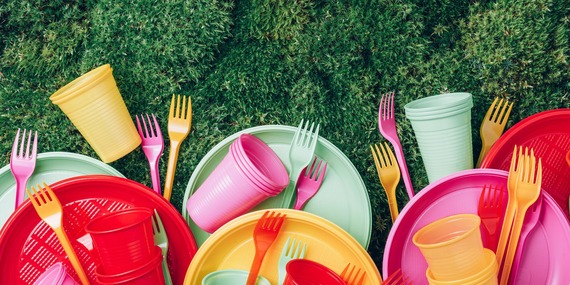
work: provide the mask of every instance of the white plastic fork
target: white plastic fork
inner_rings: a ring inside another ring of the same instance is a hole
[[[394,149],[397,160],[400,168],[402,180],[403,180],[410,200],[415,194],[403,152],[401,143],[398,136],[396,128],[394,105],[394,92],[390,92],[382,96],[379,108],[378,123],[379,121],[379,129],[384,138],[389,141]]]
[[[292,201],[291,202],[295,189],[298,178],[302,170],[309,165],[313,157],[319,135],[319,130],[320,126],[318,123],[315,130],[313,133],[314,126],[313,122],[308,130],[309,122],[308,120],[303,127],[303,119],[301,122],[292,140],[289,151],[289,161],[290,171],[289,175],[290,179],[290,183],[284,191],[284,196],[282,201],[281,208],[289,208]]]
[[[319,190],[324,178],[326,171],[327,166],[327,162],[325,161],[323,166],[322,164],[323,160],[318,160],[316,155],[309,169],[307,170],[308,166],[304,168],[299,177],[297,181],[297,195],[295,204],[293,209],[301,210],[308,200],[314,196]]]
[[[27,182],[33,173],[36,165],[37,149],[37,130],[35,133],[32,147],[30,152],[30,147],[32,131],[28,131],[28,137],[26,147],[26,151],[24,154],[24,144],[26,140],[26,129],[23,130],[22,139],[21,144],[19,141],[20,133],[20,129],[18,129],[13,146],[10,161],[10,169],[16,181],[16,191],[15,208],[19,207],[25,200],[26,186]]]
[[[152,217],[153,236],[155,244],[161,248],[163,258],[162,261],[162,267],[165,281],[165,285],[171,285],[172,281],[167,261],[167,256],[169,244],[167,234],[163,224],[159,215],[156,209],[154,209],[154,213]]]
[[[298,243],[295,239],[287,238],[286,242],[282,250],[279,261],[278,266],[278,285],[282,285],[284,281],[286,274],[286,266],[288,262],[294,259],[300,259],[304,258],[306,249],[306,244],[300,241]]]
[[[146,114],[146,121],[143,115],[141,115],[142,121],[142,127],[138,115],[136,117],[137,129],[142,142],[141,146],[144,153],[147,158],[150,168],[150,174],[152,182],[153,190],[161,196],[161,191],[159,171],[159,159],[163,152],[164,148],[164,140],[157,120],[154,114],[152,114],[153,123],[148,114]]]

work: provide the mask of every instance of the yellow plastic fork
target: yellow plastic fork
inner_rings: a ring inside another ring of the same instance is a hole
[[[542,171],[541,158],[538,159],[538,165],[535,164],[536,160],[532,148],[530,156],[528,154],[528,149],[525,149],[524,159],[519,159],[518,168],[522,168],[522,171],[518,173],[516,187],[516,194],[515,198],[517,205],[516,214],[513,226],[510,232],[509,242],[500,277],[500,285],[506,285],[508,282],[511,270],[519,240],[526,213],[529,207],[535,203],[541,192]]]
[[[517,161],[523,159],[522,147],[518,148],[515,144],[511,160],[507,183],[508,195],[507,204],[500,233],[499,239],[496,252],[496,256],[499,267],[502,263],[506,250],[507,244],[509,240],[509,234],[512,227],[513,220],[516,212],[517,204],[515,200],[516,194],[516,187],[519,173],[522,171]]]
[[[44,186],[42,190],[41,184],[37,186],[39,190],[37,190],[32,186],[32,193],[27,188],[26,191],[32,204],[38,214],[46,224],[48,224],[53,229],[72,265],[83,285],[89,284],[89,281],[85,272],[81,265],[79,260],[63,228],[62,223],[63,212],[61,203],[51,188],[45,183],[43,183]]]
[[[168,131],[170,142],[170,149],[163,196],[166,200],[170,201],[178,156],[180,146],[183,141],[188,135],[190,133],[192,120],[192,111],[191,98],[178,95],[176,102],[173,94],[171,102],[168,123]],[[182,98],[182,106],[181,103],[181,96]]]
[[[385,141],[384,145],[380,144],[380,148],[376,145],[370,146],[375,164],[379,179],[386,193],[388,201],[392,222],[394,222],[398,215],[398,207],[396,197],[396,189],[401,176],[398,164],[394,154]]]
[[[479,167],[483,159],[493,145],[503,133],[505,127],[512,109],[513,103],[505,99],[495,98],[488,110],[484,118],[480,128],[480,134],[482,142],[482,146],[476,167]]]

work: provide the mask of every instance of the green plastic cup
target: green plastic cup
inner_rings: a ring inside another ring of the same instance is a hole
[[[473,161],[471,127],[471,109],[473,105],[472,95],[468,93],[449,93],[445,94],[432,96],[416,100],[405,105],[406,116],[410,121],[416,137],[426,172],[430,183],[455,172],[473,168]]]
[[[202,281],[202,285],[242,285],[246,283],[248,277],[249,271],[244,270],[230,269],[220,270],[212,272],[208,274],[204,277]],[[256,285],[272,285],[266,278],[262,276],[258,276],[257,280]]]

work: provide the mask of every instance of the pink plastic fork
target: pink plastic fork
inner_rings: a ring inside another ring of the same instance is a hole
[[[524,250],[526,240],[529,235],[533,230],[537,224],[540,219],[541,215],[542,203],[542,195],[537,200],[531,207],[527,212],[525,218],[524,223],[521,230],[521,234],[519,238],[519,243],[516,252],[511,274],[512,284],[516,284],[516,282],[520,268],[519,268]]]
[[[147,158],[150,168],[150,174],[152,182],[153,190],[162,196],[161,191],[158,161],[164,150],[164,140],[157,120],[154,114],[152,114],[153,123],[147,113],[146,115],[146,121],[143,115],[141,115],[142,121],[142,127],[138,116],[136,116],[137,129],[142,141],[141,145],[144,153]]]
[[[37,130],[35,133],[31,153],[30,152],[30,147],[32,131],[28,131],[28,137],[26,147],[26,151],[24,154],[24,145],[26,138],[26,130],[23,131],[21,144],[19,143],[20,129],[18,129],[13,146],[10,161],[10,169],[16,181],[16,191],[15,208],[19,207],[25,200],[26,186],[27,182],[33,173],[36,165],[37,149]]]
[[[394,92],[390,92],[382,96],[380,104],[378,120],[379,124],[379,129],[384,138],[390,142],[394,148],[396,157],[401,171],[401,175],[405,185],[410,200],[414,195],[414,191],[400,141],[397,133],[394,112]]]
[[[321,159],[315,169],[315,165],[318,160],[316,156],[313,161],[309,170],[307,172],[307,166],[302,170],[297,183],[297,196],[295,204],[293,209],[301,210],[307,201],[316,194],[320,187],[323,181],[326,171],[327,165],[326,161],[321,168],[322,161]]]

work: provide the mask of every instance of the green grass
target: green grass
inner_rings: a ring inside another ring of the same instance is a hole
[[[181,211],[186,183],[199,162],[209,150],[224,138],[242,129],[267,124],[297,125],[302,118],[321,122],[323,136],[337,146],[353,163],[366,183],[373,211],[373,231],[369,252],[380,268],[386,238],[391,226],[389,211],[371,159],[369,144],[383,141],[377,126],[378,105],[382,94],[394,90],[399,132],[415,188],[420,190],[428,184],[418,147],[409,122],[403,114],[403,106],[412,100],[445,92],[466,91],[474,95],[472,125],[475,160],[480,148],[478,128],[485,111],[495,96],[512,99],[515,104],[508,127],[528,116],[544,110],[570,106],[570,4],[568,0],[430,1],[285,1],[281,0],[223,1],[198,0],[190,1],[50,1],[0,0],[0,148],[2,165],[7,164],[14,134],[17,127],[38,130],[41,135],[40,151],[67,151],[98,157],[69,120],[48,98],[55,91],[83,73],[105,63],[111,64],[116,81],[131,114],[156,113],[165,131],[171,94],[191,95],[193,105],[193,125],[191,134],[182,146],[176,175],[172,202]],[[141,149],[137,150],[110,164],[131,179],[150,185],[147,163]],[[408,200],[401,182],[397,191],[401,206]],[[161,159],[160,172],[165,178],[167,154]]]

